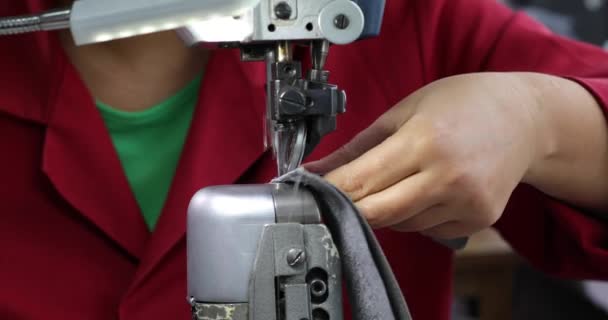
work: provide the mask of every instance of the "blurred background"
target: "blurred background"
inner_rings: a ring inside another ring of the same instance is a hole
[[[608,320],[608,283],[592,281],[584,282],[566,281],[549,277],[538,272],[517,256],[494,230],[486,230],[474,236],[466,249],[456,255],[455,280],[454,284],[456,297],[453,309],[453,320]],[[608,0],[498,0],[518,10],[525,12],[561,35],[593,44],[608,50]]]
[[[608,1],[604,0],[505,0],[500,2],[507,4],[518,10],[522,10],[545,24],[555,32],[600,46],[605,47],[608,39]]]

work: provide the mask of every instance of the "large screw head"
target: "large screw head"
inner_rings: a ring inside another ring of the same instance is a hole
[[[283,20],[289,20],[292,14],[292,9],[290,5],[288,3],[284,2],[280,2],[275,6],[274,11],[277,18]]]
[[[334,23],[335,27],[341,30],[343,30],[349,27],[350,23],[349,17],[344,14],[338,14],[334,19]]]
[[[281,93],[279,97],[281,106],[282,107],[282,111],[286,114],[292,115],[299,114],[305,111],[307,103],[307,99],[305,94],[299,90],[288,90]]]
[[[292,267],[296,267],[302,264],[306,261],[306,256],[305,252],[301,249],[293,248],[288,251],[287,256],[287,263]]]

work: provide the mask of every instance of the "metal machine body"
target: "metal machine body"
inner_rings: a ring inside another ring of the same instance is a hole
[[[342,320],[340,257],[328,229],[321,222],[321,217],[315,198],[307,191],[283,184],[211,187],[201,190],[192,200],[188,213],[188,295],[193,311],[193,320],[313,320]]]

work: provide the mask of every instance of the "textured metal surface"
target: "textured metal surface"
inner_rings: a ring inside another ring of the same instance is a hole
[[[20,17],[8,18],[0,19],[0,35],[8,35],[39,31],[41,29],[39,16],[26,16],[24,17]]]
[[[214,304],[200,303],[196,302],[192,307],[192,320],[248,320],[248,304]]]
[[[323,280],[326,285],[327,294],[325,298],[319,300],[312,298],[312,304],[313,310],[317,309],[321,309],[327,312],[330,320],[339,320],[343,319],[342,284],[342,276],[340,255],[331,235],[329,231],[325,225],[310,225],[305,227],[305,240],[307,244],[307,248],[313,248],[314,254],[310,254],[307,261],[309,270],[322,270],[326,272],[327,279],[321,279],[313,277],[306,280],[310,283],[319,280]]]
[[[41,31],[45,31],[69,28],[70,9],[59,9],[57,10],[52,10],[39,15],[33,15],[13,17],[4,18],[0,18],[0,35],[9,35]]]
[[[257,185],[253,186],[227,186],[206,188],[197,193],[189,205],[187,232],[188,288],[189,296],[195,297],[197,301],[225,303],[242,303],[248,301],[248,285],[260,237],[264,226],[275,222],[275,210],[272,194],[274,185]]]

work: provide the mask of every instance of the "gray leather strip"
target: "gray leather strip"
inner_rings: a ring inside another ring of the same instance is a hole
[[[354,320],[411,320],[410,313],[398,283],[371,228],[348,197],[323,179],[301,168],[275,180],[281,182],[295,184],[299,183],[313,193],[319,203],[325,223],[330,230],[341,254],[343,269],[353,316]]]

